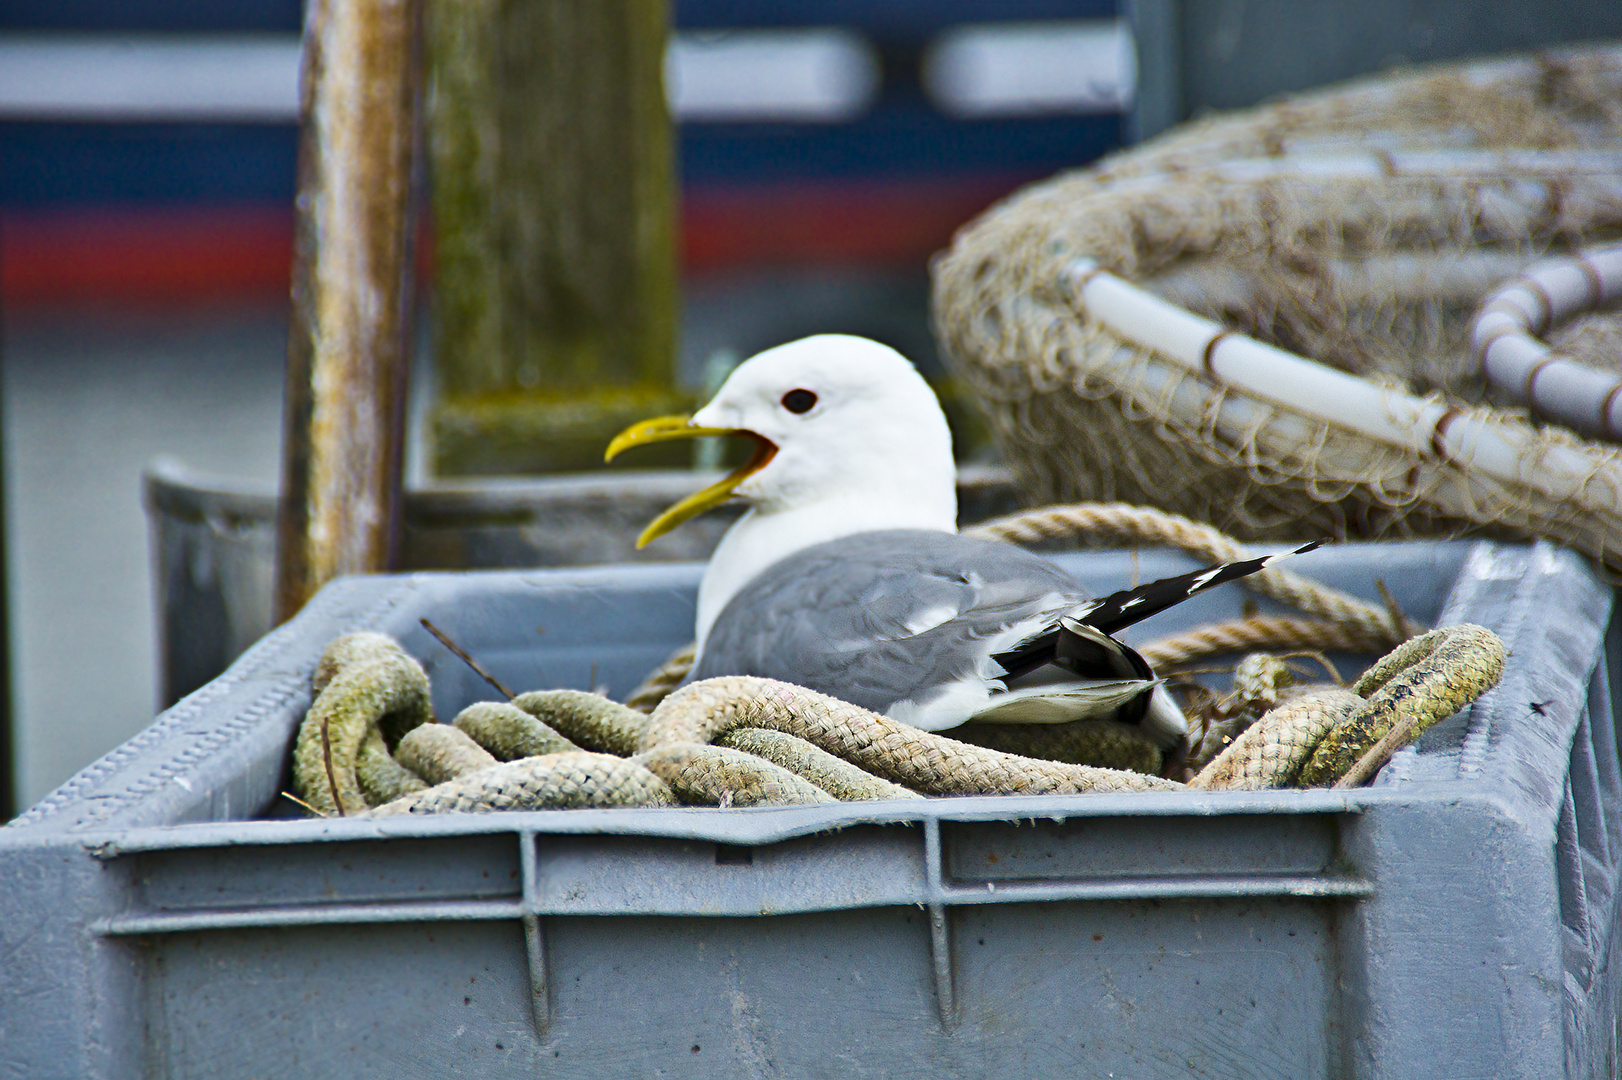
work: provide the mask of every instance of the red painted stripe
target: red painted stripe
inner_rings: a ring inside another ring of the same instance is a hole
[[[946,246],[956,230],[1030,177],[979,177],[935,182],[895,181],[699,190],[684,198],[683,250],[685,268],[692,273],[762,263],[851,262],[921,265],[931,254]]]
[[[204,207],[105,207],[4,213],[0,218],[0,299],[9,307],[88,302],[166,306],[286,297],[289,288],[293,230],[291,207],[248,204]],[[701,190],[687,194],[683,204],[683,254],[686,272],[697,273],[760,264],[846,263],[919,265],[949,242],[954,231],[1029,177],[978,178],[927,183],[897,181]],[[426,275],[431,260],[425,243],[420,268]]]
[[[287,294],[290,280],[292,224],[291,208],[255,204],[204,208],[102,208],[7,214],[0,222],[0,295],[8,306],[96,301],[167,305]]]

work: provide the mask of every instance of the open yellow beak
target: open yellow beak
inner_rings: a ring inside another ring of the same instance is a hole
[[[690,519],[728,500],[737,486],[768,463],[777,451],[776,445],[756,433],[743,429],[706,428],[691,425],[687,416],[666,416],[640,422],[623,431],[612,440],[605,453],[605,461],[611,461],[620,453],[632,447],[671,440],[709,436],[743,435],[752,438],[756,444],[755,450],[748,462],[719,481],[682,500],[662,513],[643,530],[636,543],[638,549]]]

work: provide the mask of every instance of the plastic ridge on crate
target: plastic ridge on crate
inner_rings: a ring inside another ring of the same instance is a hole
[[[583,810],[410,818],[297,820],[278,794],[316,656],[332,636],[363,628],[393,633],[427,666],[442,719],[488,691],[417,625],[427,615],[511,685],[607,685],[619,695],[689,636],[699,567],[683,565],[346,579],[326,589],[299,617],[0,833],[0,1074],[33,1077],[799,1075],[965,1076],[1166,1075],[1605,1077],[1616,1075],[1622,786],[1616,745],[1611,592],[1575,555],[1552,547],[1458,542],[1337,546],[1301,570],[1371,599],[1380,577],[1418,621],[1484,623],[1504,637],[1512,656],[1500,686],[1396,756],[1370,787],[1351,791],[1214,792],[975,798],[757,809]],[[1182,555],[1150,551],[1056,556],[1097,591],[1192,566]],[[1243,592],[1208,593],[1145,624],[1134,641],[1239,613]]]

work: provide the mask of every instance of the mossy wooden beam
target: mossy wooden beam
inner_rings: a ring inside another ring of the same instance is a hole
[[[310,0],[306,23],[301,99],[302,118],[281,506],[278,525],[277,620],[292,616],[323,583],[340,574],[383,571],[391,566],[398,536],[410,264],[411,178],[419,79],[420,0]]]
[[[662,73],[669,10],[662,0],[430,0],[428,11],[428,126],[436,236],[435,353],[442,395],[432,419],[437,472],[453,474],[566,470],[600,466],[602,449],[615,431],[635,420],[688,405],[672,388],[676,315],[672,141]]]

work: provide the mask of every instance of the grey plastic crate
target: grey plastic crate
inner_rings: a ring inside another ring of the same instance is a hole
[[[1367,597],[1382,577],[1418,619],[1491,625],[1513,650],[1503,684],[1392,761],[1372,787],[1352,792],[1185,793],[966,799],[774,809],[605,810],[381,820],[279,820],[287,751],[318,651],[335,634],[367,627],[396,634],[429,668],[442,715],[486,694],[417,624],[428,615],[513,684],[628,687],[690,632],[696,566],[410,576],[341,581],[215,680],[0,833],[0,1076],[32,1077],[1045,1077],[1609,1077],[1617,1075],[1617,861],[1622,852],[1611,593],[1574,555],[1551,548],[1455,544],[1349,545],[1316,554],[1300,568]],[[1179,555],[1062,556],[1096,590],[1188,567]],[[1238,613],[1243,593],[1225,588],[1156,618],[1139,638]]]

